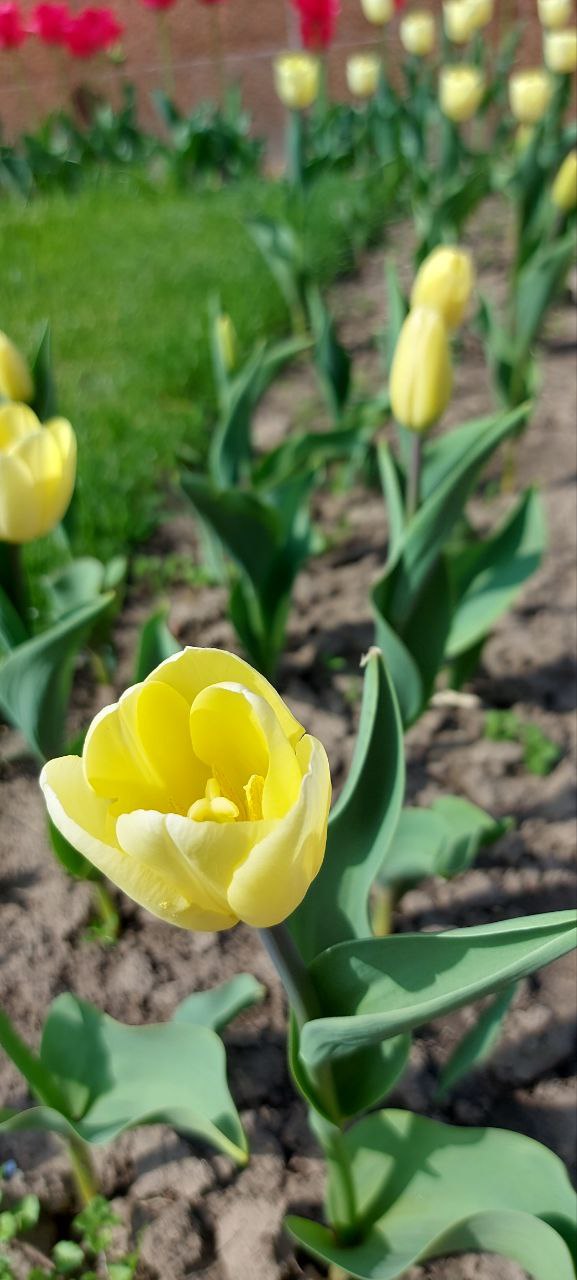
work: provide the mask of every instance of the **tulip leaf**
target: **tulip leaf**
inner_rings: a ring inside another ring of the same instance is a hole
[[[241,973],[209,990],[193,993],[180,1003],[173,1014],[172,1021],[208,1027],[218,1033],[243,1011],[262,1001],[267,991],[251,974]]]
[[[466,464],[472,448],[495,423],[496,417],[492,414],[466,423],[432,439],[425,439],[423,446],[423,455],[421,481],[421,492],[424,500],[432,496],[439,487],[446,482],[449,476]]]
[[[158,665],[181,650],[181,646],[173,636],[167,624],[168,608],[161,608],[151,615],[142,626],[139,633],[137,654],[135,666],[134,678],[135,684],[143,681]]]
[[[376,616],[376,640],[383,653],[391,674],[404,726],[411,724],[422,711],[433,691],[437,674],[443,662],[452,616],[452,596],[450,580],[445,561],[441,556],[413,602],[412,610],[400,635],[387,616],[395,579],[395,571],[383,576],[373,589],[372,597]],[[397,552],[402,556],[402,549],[397,541]]]
[[[363,1228],[359,1242],[348,1246],[339,1245],[334,1231],[306,1219],[290,1217],[286,1224],[292,1235],[314,1256],[359,1280],[399,1280],[414,1264],[464,1251],[491,1251],[517,1262],[536,1280],[575,1280],[576,1198],[561,1160],[530,1137],[502,1130],[457,1128],[402,1111],[389,1110],[375,1113],[353,1126],[342,1139],[348,1155],[354,1193]],[[329,1184],[328,1205],[335,1202],[336,1190]]]
[[[460,1040],[440,1075],[435,1096],[441,1098],[466,1074],[474,1067],[481,1065],[489,1056],[498,1039],[505,1018],[517,989],[517,983],[501,990],[480,1014],[472,1028]]]
[[[394,561],[403,541],[406,525],[405,504],[400,466],[396,462],[392,452],[385,443],[378,450],[377,456],[382,488],[385,499],[388,523],[388,560]]]
[[[408,300],[401,286],[397,268],[393,260],[387,259],[385,266],[385,276],[387,297],[386,360],[387,371],[390,372],[395,350],[409,307]]]
[[[342,416],[348,400],[351,383],[351,359],[337,337],[334,321],[317,286],[310,286],[307,292],[307,300],[313,334],[315,342],[314,361],[333,421],[338,422]]]
[[[497,840],[508,828],[508,822],[494,820],[482,810],[462,797],[444,796],[437,799],[430,808],[404,808],[395,832],[377,876],[377,882],[384,886],[396,886],[402,890],[429,876],[451,877],[461,873],[472,864],[481,846]]]
[[[323,1016],[305,1024],[301,1033],[301,1056],[306,1067],[314,1068],[327,1059],[335,1058],[415,1028],[453,1010],[499,990],[571,951],[577,944],[577,915],[574,911],[556,912],[435,934],[411,934],[341,943],[328,949],[313,962],[311,971]]]
[[[515,337],[516,349],[521,356],[528,352],[539,333],[544,315],[561,286],[575,256],[575,234],[572,229],[564,237],[544,246],[533,255],[518,277],[514,296],[515,306]]]
[[[307,282],[309,275],[303,243],[297,232],[289,223],[260,216],[247,220],[247,227],[256,245],[263,257],[286,303],[294,324],[297,328],[303,325],[306,312],[305,295]]]
[[[123,583],[126,575],[127,563],[125,556],[116,556],[107,565],[94,557],[85,556],[75,559],[41,580],[48,602],[51,621],[56,622],[73,612],[97,599],[107,592],[115,592]]]
[[[0,585],[0,659],[19,645],[25,642],[28,636],[23,622],[11,601]],[[0,542],[0,557],[2,553],[2,546]]]
[[[53,370],[51,350],[51,327],[47,321],[44,326],[32,368],[32,374],[34,385],[34,396],[32,407],[41,422],[45,422],[56,415],[58,411],[57,393]]]
[[[527,580],[539,567],[546,544],[546,530],[544,512],[541,499],[534,490],[529,490],[522,497],[512,513],[492,537],[464,552],[451,567],[455,583],[455,592],[459,602],[454,614],[447,644],[447,659],[452,660],[470,649],[486,636],[495,622],[511,605]]]
[[[274,449],[260,457],[253,467],[252,478],[255,487],[264,488],[281,483],[302,473],[317,473],[319,469],[335,459],[342,458],[350,459],[352,454],[366,443],[366,435],[356,422],[352,427],[342,426],[326,431],[290,435]]]
[[[30,746],[40,757],[49,758],[59,753],[64,745],[66,716],[76,656],[89,635],[95,623],[107,610],[113,598],[111,593],[100,597],[63,618],[53,626],[21,644],[0,662],[0,709],[10,722],[21,731]]]
[[[393,689],[380,651],[372,650],[366,659],[362,709],[354,757],[344,789],[331,814],[326,853],[321,869],[300,906],[287,922],[300,952],[307,962],[333,944],[348,938],[370,937],[371,932],[368,903],[371,887],[394,833],[401,809],[405,784],[404,753],[401,721]]]
[[[179,1022],[131,1027],[118,1022],[83,1000],[67,992],[53,1001],[44,1028],[40,1053],[42,1066],[58,1084],[66,1103],[60,1110],[52,1106],[27,1109],[2,1121],[0,1131],[45,1128],[69,1138],[73,1134],[90,1143],[105,1143],[126,1130],[144,1124],[162,1123],[209,1142],[243,1165],[246,1161],[247,1143],[226,1082],[226,1062],[224,1046],[214,1031],[207,1027]]]
[[[382,1103],[404,1073],[409,1061],[411,1039],[410,1035],[402,1035],[377,1045],[373,1045],[335,1061],[331,1065],[331,1101],[335,1112],[328,1110],[325,1099],[319,1095],[314,1079],[307,1071],[300,1056],[298,1027],[293,1014],[290,1025],[288,1058],[291,1073],[298,1089],[315,1110],[329,1122],[341,1125]]]

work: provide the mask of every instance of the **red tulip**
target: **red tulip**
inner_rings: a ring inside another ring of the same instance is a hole
[[[396,12],[401,12],[406,6],[408,0],[394,0],[394,6]]]
[[[66,35],[67,48],[72,55],[79,58],[89,58],[117,43],[124,29],[110,8],[89,8],[83,10],[77,15],[71,15]]]
[[[72,20],[72,16],[67,4],[46,1],[38,3],[32,11],[30,23],[28,29],[30,33],[35,35],[45,44],[55,46],[67,45],[69,28]]]
[[[140,0],[147,7],[154,10],[161,11],[166,10],[172,7],[176,0]]]
[[[291,0],[299,15],[301,42],[304,48],[318,50],[328,48],[334,36],[337,17],[340,11],[340,0]]]
[[[6,50],[17,49],[26,40],[28,32],[24,24],[18,4],[13,0],[4,0],[0,5],[0,50]]]

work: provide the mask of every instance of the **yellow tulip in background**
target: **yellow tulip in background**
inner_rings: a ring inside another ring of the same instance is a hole
[[[361,5],[364,16],[370,23],[380,26],[384,26],[392,19],[394,12],[393,0],[361,0]]]
[[[377,92],[381,70],[381,60],[377,55],[368,53],[355,55],[348,59],[346,68],[347,82],[350,92],[359,98],[369,98]]]
[[[287,53],[276,58],[274,64],[276,92],[282,103],[290,110],[305,110],[315,102],[318,96],[320,84],[320,73],[318,59],[306,53]]]
[[[443,6],[444,29],[447,37],[451,42],[460,45],[468,43],[474,33],[474,26],[468,6],[464,0],[449,0]]]
[[[544,38],[544,57],[546,64],[550,71],[556,74],[571,74],[577,69],[577,29],[573,28],[560,30],[554,30],[546,32]]]
[[[161,664],[144,682],[127,690],[118,703],[98,714],[88,731],[82,757],[72,756],[49,761],[40,775],[50,818],[65,838],[123,891],[155,915],[187,929],[205,931],[228,929],[241,920],[256,927],[271,927],[295,911],[318,872],[324,856],[331,791],[329,767],[324,747],[304,730],[266,679],[240,658],[215,649],[188,649]]]
[[[403,325],[396,347],[391,368],[390,389],[392,411],[397,421],[403,426],[415,432],[424,432],[440,418],[449,401],[452,388],[452,368],[447,331],[439,310],[429,306],[419,305],[410,311]]]
[[[60,522],[69,505],[75,486],[77,449],[74,431],[67,420],[57,417],[42,426],[33,411],[25,405],[11,404],[0,407],[0,540],[16,544],[24,544],[47,534]]]
[[[546,112],[550,104],[552,93],[552,84],[549,75],[542,69],[518,71],[509,78],[509,94],[511,110],[518,122],[523,125],[530,125],[538,123]]]
[[[492,21],[494,10],[494,0],[463,0],[468,12],[469,18],[473,31],[480,31]]]
[[[556,29],[568,26],[571,20],[573,7],[572,0],[538,0],[538,9],[540,21],[545,28]]]
[[[577,206],[577,150],[573,150],[567,155],[556,176],[553,186],[551,196],[553,203],[562,213],[567,214],[573,211]]]
[[[4,332],[0,331],[0,396],[11,401],[27,403],[33,399],[34,393],[34,385],[31,372],[27,363],[20,351]]]
[[[433,51],[435,44],[435,21],[432,13],[425,10],[416,10],[412,13],[409,13],[402,21],[400,25],[400,38],[406,52],[416,57],[425,57]]]
[[[475,278],[473,263],[470,254],[464,250],[455,247],[439,246],[427,258],[421,266],[415,280],[411,296],[411,307],[416,308],[423,306],[437,310],[449,330],[455,330],[461,325],[472,294]]]
[[[485,89],[485,80],[480,70],[472,66],[459,65],[443,67],[440,75],[439,88],[440,105],[444,115],[455,123],[465,123],[475,116],[481,104]]]

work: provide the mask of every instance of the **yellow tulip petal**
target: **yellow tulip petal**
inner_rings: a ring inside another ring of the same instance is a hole
[[[50,432],[60,451],[62,466],[63,483],[71,499],[76,477],[77,453],[77,443],[74,431],[69,421],[63,418],[54,418],[47,422],[44,429]]]
[[[20,351],[4,332],[0,332],[0,394],[12,401],[21,402],[19,401],[29,402],[34,397],[34,385],[31,372],[27,362]]]
[[[0,451],[11,450],[16,443],[41,430],[41,425],[35,413],[26,404],[9,404],[0,407]]]
[[[228,893],[230,908],[239,918],[255,928],[269,927],[282,921],[294,911],[304,897],[323,860],[326,843],[326,827],[331,795],[331,785],[328,761],[322,743],[307,735],[297,748],[300,765],[305,772],[298,800],[286,816],[273,824],[270,831],[259,842],[233,874]]]
[[[36,538],[35,516],[32,483],[29,471],[13,454],[0,454],[0,540],[21,545]]]

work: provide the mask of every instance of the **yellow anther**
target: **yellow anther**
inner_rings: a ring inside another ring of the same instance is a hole
[[[239,818],[239,809],[235,803],[222,795],[221,787],[216,778],[211,777],[206,784],[205,797],[193,802],[188,811],[188,818],[200,822],[213,821],[220,823],[233,822]]]
[[[218,797],[210,802],[211,816],[213,820],[221,823],[226,822],[232,822],[238,819],[239,813],[238,807],[230,800],[224,797]]]

